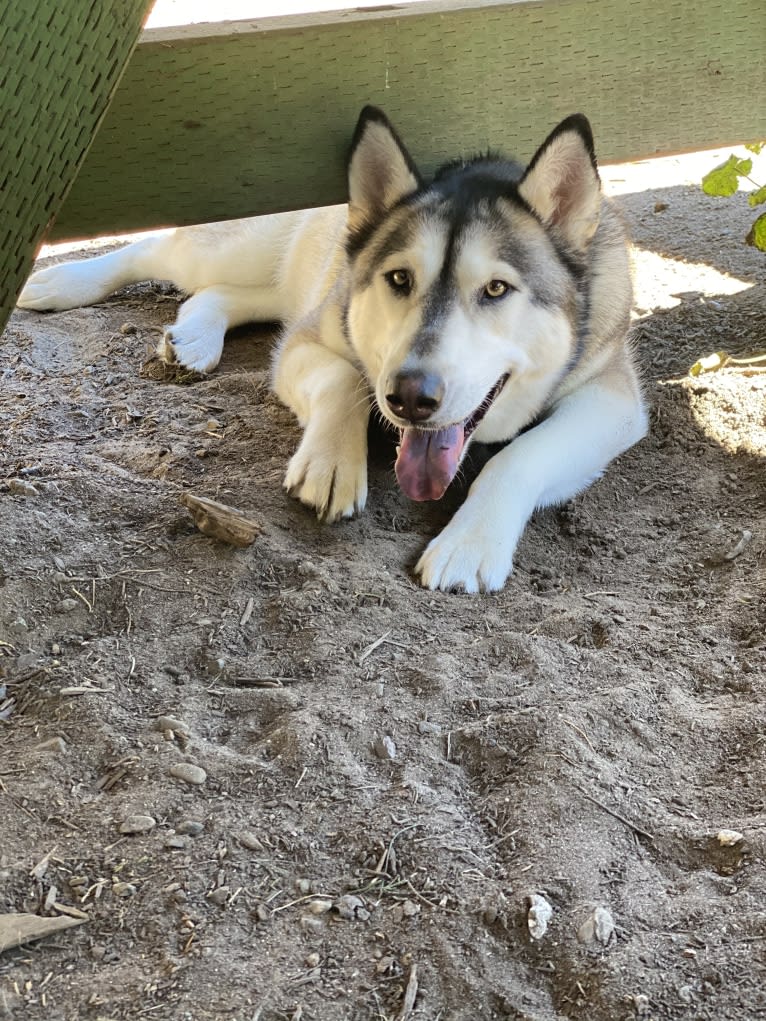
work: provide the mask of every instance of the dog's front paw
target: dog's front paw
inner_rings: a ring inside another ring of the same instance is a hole
[[[350,436],[334,444],[330,442],[321,442],[307,433],[289,464],[284,483],[286,490],[306,505],[314,508],[320,519],[331,522],[344,518],[351,518],[363,510],[367,496],[367,467],[366,432],[360,442],[358,437]]]
[[[416,572],[425,588],[472,593],[502,589],[513,568],[513,544],[479,519],[472,520],[473,515],[464,515],[461,521],[459,512],[450,523],[428,546],[416,566]]]
[[[45,268],[34,273],[27,282],[17,300],[18,307],[38,311],[62,311],[93,304],[103,299],[109,292],[110,288],[90,259],[79,263],[66,263]]]
[[[178,322],[171,327],[166,328],[158,348],[158,352],[163,361],[200,373],[208,373],[213,371],[220,361],[223,350],[225,330],[221,327],[192,320],[186,323]]]

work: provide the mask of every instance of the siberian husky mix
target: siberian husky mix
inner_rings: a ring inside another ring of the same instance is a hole
[[[349,206],[180,229],[166,236],[141,240],[111,254],[41,270],[31,277],[18,300],[22,309],[61,310],[100,301],[118,287],[147,278],[168,279],[191,295],[160,342],[163,358],[201,372],[211,372],[220,361],[226,330],[248,321],[281,319],[285,326],[272,367],[275,392],[295,413],[305,431],[286,472],[285,488],[329,522],[361,512],[367,497],[367,425],[374,405],[401,434],[395,473],[402,491],[413,500],[439,500],[454,478],[471,441],[507,443],[481,469],[459,511],[422,554],[415,571],[426,588],[472,592],[501,589],[510,574],[516,545],[534,509],[567,500],[600,475],[608,463],[646,434],[647,417],[627,337],[631,288],[626,242],[618,215],[602,195],[589,123],[583,115],[570,116],[555,128],[526,167],[490,155],[448,164],[425,182],[384,113],[366,106],[357,124],[348,165]]]

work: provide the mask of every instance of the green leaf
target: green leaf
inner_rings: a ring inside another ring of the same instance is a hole
[[[754,222],[746,238],[746,242],[762,251],[766,252],[766,213],[762,213]]]
[[[689,370],[689,374],[696,377],[703,373],[715,371],[724,367],[729,357],[728,353],[724,351],[719,351],[703,357],[693,364]]]
[[[741,159],[732,153],[726,162],[716,167],[703,177],[702,182],[703,191],[708,195],[728,197],[738,191],[739,177],[749,174],[752,168],[752,159]]]
[[[749,194],[748,199],[750,206],[754,207],[766,202],[766,185],[759,188],[755,191]]]
[[[748,143],[744,146],[748,151],[752,152],[757,155],[761,153],[766,146],[766,141],[761,141],[759,142]]]

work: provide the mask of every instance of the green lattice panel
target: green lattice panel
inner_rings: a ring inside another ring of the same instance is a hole
[[[144,15],[150,5],[148,0],[68,0],[36,0],[28,3],[3,3],[0,7],[0,301],[0,327],[1,331],[33,259],[39,240],[58,211],[98,127],[136,41]]]

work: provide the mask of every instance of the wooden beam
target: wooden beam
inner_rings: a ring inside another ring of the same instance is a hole
[[[557,120],[578,109],[593,122],[598,154],[606,162],[751,140],[763,135],[762,100],[766,93],[765,66],[757,51],[766,37],[766,4],[761,0],[515,0],[466,0],[267,19],[145,32],[102,127],[50,235],[52,239],[236,217],[345,200],[344,155],[360,108],[369,101],[385,109],[426,173],[446,159],[492,147],[527,159]]]

